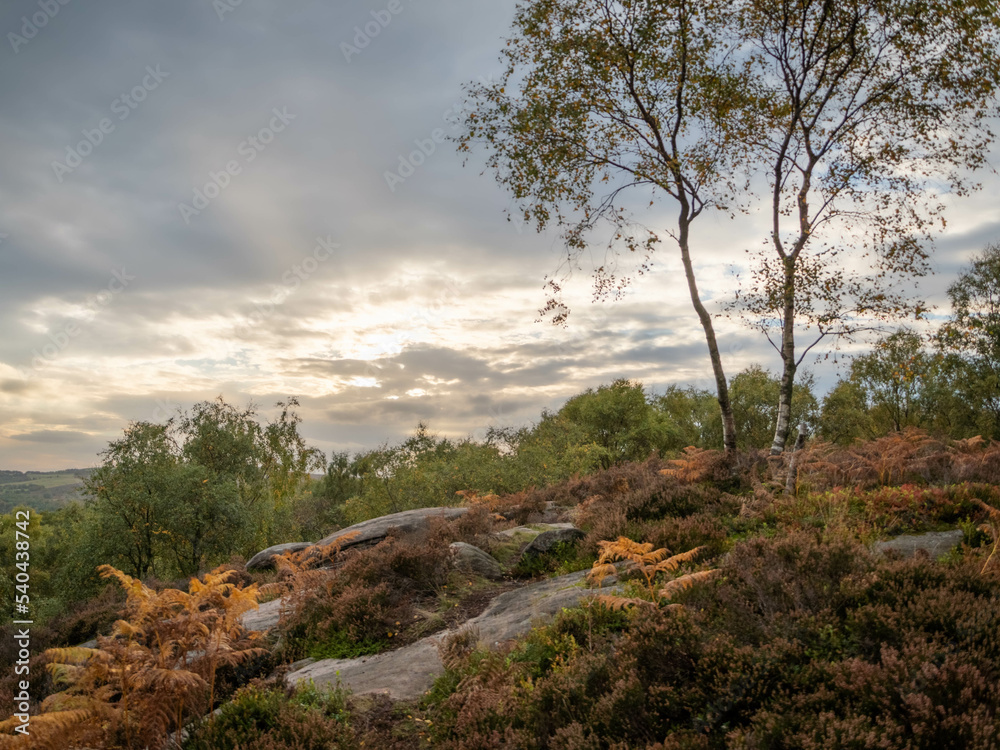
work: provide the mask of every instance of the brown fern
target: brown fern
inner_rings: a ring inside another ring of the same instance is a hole
[[[670,599],[676,594],[690,589],[697,583],[705,582],[715,577],[720,572],[718,568],[686,574],[670,581],[658,592],[660,597],[664,599]]]
[[[127,590],[127,618],[115,622],[110,637],[98,637],[98,648],[55,648],[45,652],[53,679],[65,689],[48,697],[42,704],[42,713],[32,719],[30,746],[40,748],[105,747],[162,748],[173,731],[178,730],[191,715],[205,713],[214,703],[215,674],[219,666],[236,664],[267,651],[255,645],[254,635],[244,633],[238,617],[257,604],[258,590],[256,585],[243,589],[231,582],[237,571],[219,569],[191,581],[189,593],[170,588],[158,593],[117,569],[106,565],[99,567],[102,577],[115,579]],[[17,737],[0,736],[0,747],[28,747]]]
[[[715,571],[706,571],[687,575],[670,582],[662,589],[656,590],[655,579],[658,574],[675,572],[683,563],[692,562],[704,551],[705,547],[698,547],[683,553],[670,556],[666,548],[654,550],[651,543],[640,543],[623,536],[614,541],[599,541],[601,552],[587,576],[590,581],[600,586],[604,579],[618,572],[614,561],[627,561],[629,571],[637,571],[643,576],[649,599],[603,595],[596,597],[596,601],[616,611],[636,606],[656,606],[663,600],[670,598],[670,594],[665,593],[668,589],[672,592],[684,589],[696,582],[709,579]],[[670,587],[677,582],[682,582],[675,589]]]
[[[696,483],[706,481],[715,477],[725,457],[720,451],[689,446],[684,449],[682,457],[668,461],[671,467],[660,470],[660,474],[674,478],[686,483]]]
[[[656,604],[649,600],[631,597],[623,597],[612,595],[600,595],[594,598],[595,602],[603,605],[613,611],[618,611],[636,606],[656,608]]]

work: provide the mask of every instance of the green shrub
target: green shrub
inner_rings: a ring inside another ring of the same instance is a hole
[[[288,690],[255,682],[240,691],[229,702],[224,704],[218,715],[201,720],[184,743],[184,750],[293,750],[324,747],[349,748],[357,746],[353,730],[349,726],[346,691],[340,688],[320,691],[311,682]]]

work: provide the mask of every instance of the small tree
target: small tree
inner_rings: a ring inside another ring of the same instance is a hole
[[[882,425],[881,434],[891,431],[899,431],[908,426],[925,426],[933,413],[927,395],[933,391],[932,380],[935,375],[932,358],[924,351],[921,337],[910,329],[902,328],[878,342],[870,353],[856,357],[851,363],[850,378],[862,388],[876,425]]]
[[[980,429],[996,438],[1000,438],[1000,243],[993,243],[973,258],[971,264],[947,290],[952,306],[952,317],[938,330],[937,341],[944,350],[956,353],[961,359],[955,364],[961,375],[956,380],[956,386],[964,404],[981,415]]]
[[[668,419],[648,402],[640,384],[620,379],[609,385],[600,386],[596,391],[589,389],[568,400],[557,414],[583,428],[586,441],[596,444],[601,450],[601,462],[605,468],[622,461],[642,461],[653,452],[664,452],[673,442],[677,432]]]
[[[925,240],[940,219],[939,184],[958,194],[975,187],[964,178],[964,169],[982,166],[993,135],[989,128],[1000,78],[1000,58],[996,47],[1000,19],[991,0],[739,0],[733,2],[674,0],[541,0],[518,4],[513,33],[501,54],[505,67],[500,80],[471,86],[461,150],[482,142],[488,149],[487,167],[513,195],[523,219],[541,230],[553,223],[563,229],[569,271],[576,267],[594,229],[604,222],[610,259],[595,263],[595,297],[620,294],[633,277],[616,266],[620,250],[638,256],[637,275],[645,273],[660,236],[641,225],[623,196],[639,187],[653,198],[668,196],[677,214],[668,232],[678,248],[690,298],[705,333],[723,421],[723,444],[728,452],[736,447],[736,428],[711,313],[700,296],[695,275],[694,221],[707,209],[744,210],[755,202],[751,189],[767,179],[768,225],[766,248],[736,302],[765,333],[778,330],[782,372],[772,452],[781,453],[788,436],[795,373],[806,353],[827,336],[849,336],[870,327],[868,321],[922,311],[893,281],[927,272]],[[562,323],[567,315],[558,279],[547,284],[553,295],[544,309]],[[796,348],[796,325],[816,331],[814,339],[802,352]]]
[[[567,251],[566,272],[576,266],[592,232],[603,221],[608,227],[607,246],[612,255],[624,250],[641,258],[636,270],[642,276],[660,236],[639,224],[621,196],[635,187],[655,198],[669,196],[677,214],[670,234],[679,252],[689,295],[706,337],[722,417],[725,448],[734,450],[737,439],[712,314],[701,298],[696,278],[692,225],[708,208],[733,210],[745,185],[737,170],[745,139],[738,135],[741,107],[749,91],[723,31],[723,3],[674,1],[657,3],[608,0],[546,0],[518,4],[512,34],[501,53],[505,68],[500,80],[469,86],[470,107],[460,141],[460,151],[482,142],[488,147],[487,166],[513,195],[524,220],[541,231],[552,223],[562,229]],[[594,268],[596,298],[619,295],[633,279],[610,259]],[[551,279],[547,286],[552,294],[542,313],[553,313],[556,324],[564,322],[569,311],[560,296],[562,279]]]
[[[91,540],[106,556],[139,578],[153,571],[154,564],[165,559],[172,561],[177,572],[187,575],[198,572],[209,561],[220,562],[236,551],[245,555],[267,544],[290,493],[297,492],[307,479],[309,468],[322,468],[322,453],[306,446],[297,431],[298,418],[291,409],[297,402],[279,403],[283,411],[278,421],[261,426],[253,404],[241,409],[220,400],[196,404],[189,412],[160,426],[140,421],[129,426],[120,440],[112,442],[103,455],[104,461],[85,483],[90,498],[85,518]]]
[[[111,442],[106,450],[102,452],[103,462],[85,481],[85,493],[91,498],[88,504],[93,525],[91,533],[113,547],[113,559],[119,557],[134,576],[143,577],[151,572],[159,545],[157,537],[166,518],[163,501],[171,492],[171,478],[178,463],[177,446],[169,435],[167,426],[135,421],[126,428],[122,438]]]
[[[912,299],[905,279],[928,272],[926,243],[934,226],[944,227],[942,191],[960,194],[976,187],[965,171],[983,166],[993,136],[990,119],[997,114],[996,92],[1000,81],[1000,55],[997,48],[1000,15],[990,0],[751,0],[734,6],[732,32],[738,35],[758,97],[753,106],[753,127],[744,134],[752,143],[751,162],[767,174],[770,197],[768,235],[749,283],[742,286],[738,299],[754,323],[764,331],[781,356],[783,369],[772,453],[781,453],[788,437],[794,376],[806,353],[827,336],[850,336],[871,328],[873,322],[922,312],[922,302]],[[812,340],[800,353],[796,347],[797,334],[812,330]]]

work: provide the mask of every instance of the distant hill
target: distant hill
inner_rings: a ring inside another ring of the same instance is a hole
[[[27,506],[40,511],[56,510],[75,500],[82,499],[80,493],[84,480],[93,469],[70,469],[61,471],[49,472],[0,470],[0,514],[7,514],[16,506]]]

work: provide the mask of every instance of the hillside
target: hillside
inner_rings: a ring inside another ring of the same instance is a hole
[[[26,506],[39,511],[56,510],[75,500],[81,499],[80,492],[83,482],[92,469],[69,469],[67,470],[47,472],[0,470],[0,514],[7,514],[16,506]]]
[[[153,582],[149,586],[105,565],[102,574],[128,592],[127,606],[106,596],[51,624],[45,646],[78,644],[95,625],[104,635],[93,649],[56,649],[31,659],[37,747],[164,748],[186,726],[185,750],[283,750],[304,747],[588,749],[609,748],[993,748],[1000,729],[1000,564],[994,554],[1000,534],[1000,443],[979,439],[942,442],[910,430],[844,449],[815,440],[799,456],[798,482],[786,482],[787,463],[752,452],[728,458],[717,451],[689,449],[676,458],[622,463],[548,486],[500,496],[461,492],[461,506],[401,512],[342,529],[311,545],[292,539],[244,564],[237,559],[179,590]],[[573,608],[585,570],[601,597]],[[58,686],[43,679],[45,661],[70,680]],[[23,748],[26,743],[0,734],[0,747]],[[199,721],[213,706],[221,710],[209,721]],[[76,696],[93,696],[79,711]]]

